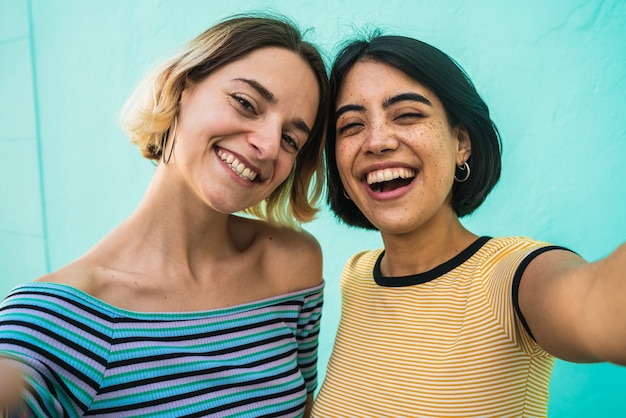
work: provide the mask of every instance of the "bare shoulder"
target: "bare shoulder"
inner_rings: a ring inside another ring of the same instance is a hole
[[[97,267],[87,260],[79,259],[63,267],[58,270],[40,277],[35,280],[37,282],[44,282],[64,285],[73,287],[89,294],[94,294],[99,285],[98,281]]]
[[[562,249],[553,249],[555,250],[546,251],[535,257],[529,264],[524,273],[524,280],[530,280],[534,281],[537,277],[540,282],[545,278],[552,278],[559,277],[558,273],[562,273],[570,269],[587,263],[584,259],[577,254],[573,252]]]
[[[274,273],[275,278],[287,285],[287,291],[295,291],[317,286],[322,283],[322,252],[320,244],[315,237],[306,231],[267,225],[263,230],[259,237],[263,243],[263,265]]]
[[[566,250],[554,249],[540,254],[532,260],[524,271],[519,291],[520,304],[523,306],[530,306],[530,310],[535,306],[543,301],[549,306],[550,300],[555,296],[551,292],[559,292],[566,288],[573,290],[576,286],[585,285],[576,280],[576,273],[580,271],[580,267],[584,265],[588,265],[585,260],[575,253]]]
[[[573,348],[578,346],[579,338],[575,327],[570,326],[580,322],[577,306],[583,306],[584,295],[588,292],[589,282],[586,278],[590,276],[594,267],[576,254],[568,251],[555,249],[541,253],[530,262],[523,274],[519,289],[518,301],[522,314],[530,329],[536,341],[547,351],[560,358],[573,361],[579,361],[583,359]]]
[[[292,256],[294,251],[301,254],[313,253],[321,255],[321,248],[316,238],[308,232],[302,229],[298,230],[286,227],[280,227],[268,225],[263,233],[268,241],[275,241],[277,249],[285,251],[291,254]]]

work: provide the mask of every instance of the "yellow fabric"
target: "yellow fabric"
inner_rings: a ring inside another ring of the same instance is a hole
[[[343,304],[341,321],[326,376],[313,410],[313,417],[448,417],[457,416],[530,417],[547,415],[548,389],[554,358],[537,345],[523,328],[514,311],[511,293],[513,275],[524,257],[547,244],[521,237],[509,237],[490,240],[459,266],[431,281],[404,287],[382,287],[373,280],[373,267],[382,250],[368,251],[356,254],[346,264],[341,281]]]

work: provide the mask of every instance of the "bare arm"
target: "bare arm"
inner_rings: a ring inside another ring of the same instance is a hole
[[[562,359],[577,362],[591,362],[606,361],[626,365],[626,244],[623,244],[606,258],[593,263],[587,263],[577,255],[561,250],[548,251],[540,255],[529,264],[522,278],[519,291],[519,300],[520,308],[537,342],[550,353]]]
[[[311,414],[313,403],[314,396],[312,392],[307,395],[305,411],[303,417],[305,418],[309,418]]]

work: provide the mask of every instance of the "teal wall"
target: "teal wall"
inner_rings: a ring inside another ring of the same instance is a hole
[[[77,258],[136,207],[154,169],[126,140],[117,123],[118,111],[131,90],[151,66],[206,27],[232,13],[267,7],[290,15],[304,27],[313,27],[310,38],[332,54],[333,46],[355,28],[377,24],[390,32],[418,37],[443,49],[464,66],[489,104],[504,141],[504,169],[501,181],[481,210],[463,221],[475,233],[489,235],[527,235],[573,248],[589,260],[598,260],[626,239],[626,31],[626,3],[622,0],[433,1],[423,0],[286,0],[266,1],[146,0],[0,0],[0,298],[13,286],[55,269]],[[550,417],[626,416],[626,368],[609,365],[576,365],[557,361],[551,385]],[[323,375],[340,313],[338,279],[345,259],[358,250],[382,245],[377,235],[340,226],[326,210],[306,228],[317,236],[324,250],[327,291],[321,350],[321,371]]]

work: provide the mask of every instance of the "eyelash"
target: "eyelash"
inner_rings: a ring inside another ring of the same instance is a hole
[[[257,111],[255,107],[249,100],[242,96],[238,94],[233,94],[232,96],[240,105],[243,108],[247,111],[255,115],[257,114]]]
[[[295,139],[294,139],[290,136],[286,134],[283,134],[282,137],[283,140],[292,148],[297,152],[301,150],[300,149]]]
[[[348,123],[338,128],[337,131],[338,134],[342,134],[354,127],[362,125],[359,123]]]
[[[422,118],[425,116],[421,113],[417,112],[407,112],[399,115],[394,118],[394,120],[398,120],[410,118]],[[354,127],[362,125],[361,123],[351,122],[337,128],[337,134],[341,135],[342,134]]]
[[[412,112],[409,112],[401,114],[394,119],[397,119],[408,118],[413,117],[422,118],[424,115],[420,113]]]

